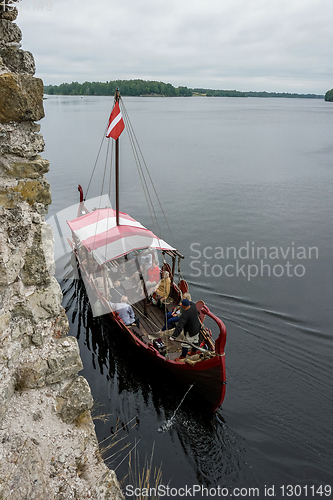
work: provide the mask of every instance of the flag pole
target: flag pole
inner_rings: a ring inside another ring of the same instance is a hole
[[[116,192],[116,225],[119,226],[119,173],[119,139],[120,138],[116,139],[115,158],[115,172]],[[115,102],[119,102],[120,96],[120,92],[118,86],[115,93]]]

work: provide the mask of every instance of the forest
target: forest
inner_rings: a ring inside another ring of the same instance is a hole
[[[68,83],[63,83],[59,85],[48,85],[44,86],[44,93],[48,95],[54,95],[109,96],[114,95],[116,87],[119,88],[122,96],[153,96],[176,97],[205,96],[210,97],[270,97],[297,98],[319,98],[323,99],[324,95],[308,94],[263,92],[254,92],[252,91],[246,92],[234,90],[218,90],[199,88],[189,88],[185,86],[181,86],[175,87],[169,83],[137,79],[135,80],[119,80],[103,82],[88,82],[80,83],[76,82]]]
[[[180,96],[192,96],[192,91],[186,87],[175,87],[169,83],[158,82],[156,81],[134,80],[114,80],[116,81],[98,82],[88,82],[80,83],[76,82],[68,83],[63,83],[59,85],[50,85],[44,86],[44,93],[51,95],[84,95],[105,96],[114,95],[116,88],[119,88],[122,96],[158,95],[161,96],[175,97]]]

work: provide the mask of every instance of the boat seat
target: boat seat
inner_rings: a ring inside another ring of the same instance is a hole
[[[196,308],[198,312],[201,323],[203,322],[205,318],[205,314],[201,311],[202,307],[205,305],[204,301],[200,300],[196,302]]]
[[[183,294],[188,292],[189,291],[189,287],[187,282],[186,281],[182,279],[179,284],[179,287],[182,293]]]
[[[170,265],[166,262],[162,265],[161,272],[166,271],[169,273],[169,277],[172,278],[172,271]]]
[[[179,283],[178,286],[179,292],[180,290],[178,301],[182,299],[183,295],[189,291],[189,287],[187,282],[186,281],[182,279]]]

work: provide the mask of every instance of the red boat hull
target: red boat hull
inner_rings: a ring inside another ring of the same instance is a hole
[[[193,384],[195,392],[205,401],[212,411],[216,411],[221,405],[224,399],[226,390],[226,376],[224,346],[226,338],[226,330],[223,322],[213,315],[205,305],[205,313],[214,319],[220,327],[220,335],[216,342],[216,347],[223,352],[217,352],[217,355],[209,359],[197,363],[193,366],[185,362],[179,362],[168,359],[159,353],[152,343],[147,345],[138,338],[130,329],[126,327],[118,317],[112,313],[108,313],[109,318],[115,323],[130,342],[136,345],[142,355],[170,372],[184,383],[189,385]]]
[[[202,302],[199,309],[200,318],[202,322],[206,315],[212,318],[219,328],[220,332],[218,337],[215,342],[215,351],[216,355],[208,359],[200,361],[194,365],[181,361],[174,361],[163,356],[159,352],[153,345],[153,343],[145,343],[121,321],[117,313],[109,312],[106,313],[112,322],[117,325],[126,339],[136,346],[141,355],[173,374],[180,382],[189,385],[193,384],[193,388],[200,398],[204,400],[212,411],[216,411],[221,405],[224,399],[226,390],[226,380],[225,357],[224,349],[226,341],[226,328],[223,322],[210,311],[206,305]],[[81,264],[81,275],[86,287],[90,289],[88,295],[94,296],[99,299],[106,311],[110,311],[110,307],[103,296],[97,292],[96,288]]]

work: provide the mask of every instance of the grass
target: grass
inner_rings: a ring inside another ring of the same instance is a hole
[[[117,420],[115,432],[99,443],[99,454],[102,460],[106,461],[110,459],[112,464],[116,459],[123,451],[129,447],[131,443],[125,444],[121,449],[114,453],[108,456],[106,456],[111,449],[115,446],[122,441],[128,437],[124,436],[118,439],[118,435],[121,430],[123,430],[124,426],[120,424],[119,417]],[[133,421],[137,417],[133,417],[126,425],[126,427],[133,422]],[[137,425],[136,422],[129,428],[132,429]],[[112,440],[107,444],[107,441],[110,439]]]
[[[127,483],[132,485],[134,489],[138,488],[140,492],[140,495],[135,497],[135,500],[157,500],[161,497],[158,494],[158,487],[162,482],[162,465],[153,468],[153,459],[155,444],[154,442],[150,457],[145,457],[143,465],[140,464],[140,456],[135,446],[133,454],[129,454],[129,469]]]
[[[119,433],[125,428],[134,429],[137,424],[135,415],[130,421],[125,424],[121,424],[118,417],[114,432],[103,440],[99,442],[99,447],[96,451],[96,458],[98,462],[109,462],[111,468],[115,471],[128,459],[128,471],[126,475],[120,482],[123,488],[126,483],[141,492],[138,496],[133,497],[134,500],[157,500],[161,497],[158,494],[158,487],[162,482],[162,466],[157,467],[153,465],[155,442],[153,445],[152,451],[149,457],[146,456],[142,464],[137,447],[140,441],[135,441],[135,443],[123,458],[119,461],[124,451],[131,446],[130,442],[125,443],[120,449],[117,445],[129,437],[127,434],[119,438]],[[111,414],[104,413],[100,411],[101,403],[95,402],[90,412],[89,410],[80,415],[75,421],[76,425],[84,425],[94,420],[100,420],[104,423],[108,421]],[[87,469],[87,464],[85,459],[77,461],[77,473],[79,477],[84,476]],[[117,446],[119,448],[113,453],[109,452]]]
[[[99,409],[102,405],[98,402],[95,402],[90,410],[87,410],[82,413],[76,418],[74,422],[78,427],[87,425],[88,424],[93,420],[100,420],[104,422],[104,423],[108,421],[111,414],[101,413],[100,414]]]

